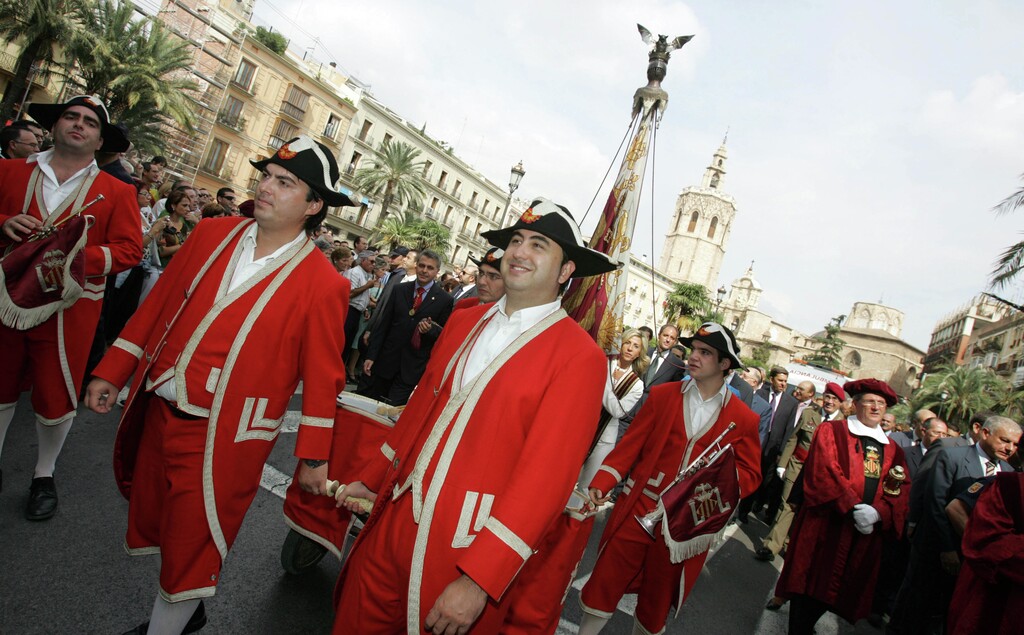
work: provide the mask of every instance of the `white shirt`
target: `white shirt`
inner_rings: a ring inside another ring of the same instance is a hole
[[[243,235],[241,239],[242,247],[228,289],[229,294],[257,273],[264,267],[280,256],[291,247],[306,239],[305,232],[300,233],[295,239],[269,255],[258,259],[254,259],[257,225],[253,224]],[[156,387],[153,391],[156,395],[173,404],[177,404],[176,381],[173,374],[170,379]]]
[[[242,250],[239,256],[227,292],[233,291],[258,272],[265,266],[269,264],[282,255],[288,249],[306,239],[306,235],[303,231],[294,239],[267,256],[258,259],[254,259],[256,244],[257,225],[255,223],[246,230],[241,239]]]
[[[43,177],[42,187],[44,203],[46,207],[46,217],[62,204],[65,200],[78,186],[87,175],[99,169],[94,160],[62,183],[59,182],[50,164],[54,153],[54,148],[46,151],[34,154],[27,159],[27,163],[37,162]]]
[[[353,290],[366,284],[371,278],[373,274],[364,270],[358,263],[348,269],[343,274],[349,281]],[[368,306],[370,298],[369,288],[359,293],[352,295],[349,300],[350,309],[355,309],[359,311],[365,310]]]
[[[507,296],[503,296],[496,304],[496,312],[480,333],[468,356],[463,372],[462,385],[464,386],[478,375],[508,346],[518,337],[547,317],[556,312],[562,306],[560,297],[551,303],[520,309],[510,316],[505,313]]]
[[[689,416],[684,421],[688,437],[691,441],[698,434],[714,423],[723,405],[729,387],[725,382],[718,391],[706,400],[702,397],[695,381],[689,381],[684,391]]]
[[[879,426],[872,428],[867,426],[858,420],[856,416],[852,415],[847,420],[848,429],[850,433],[856,436],[865,436],[873,439],[886,446],[890,442],[888,438]]]

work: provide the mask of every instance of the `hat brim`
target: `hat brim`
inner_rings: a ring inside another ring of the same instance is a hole
[[[66,104],[44,104],[30,103],[27,108],[27,114],[44,128],[51,131],[56,122],[68,107]],[[126,152],[130,147],[130,141],[118,127],[109,123],[103,123],[101,131],[102,145],[98,152],[111,153]]]
[[[328,206],[335,207],[354,207],[358,206],[350,197],[343,193],[337,191],[331,190],[319,185],[313,184],[303,180],[307,185],[321,197]],[[258,161],[250,159],[250,164],[258,170],[263,171],[267,165],[273,163],[279,165],[287,169],[278,158],[276,154],[268,158]]]
[[[619,269],[621,264],[602,253],[585,247],[570,244],[551,236],[547,237],[558,244],[566,253],[567,258],[575,263],[575,269],[570,278],[578,278],[598,275]],[[489,241],[493,246],[506,249],[514,234],[520,227],[513,226],[481,233],[481,237]]]
[[[742,364],[739,358],[728,350],[723,350],[712,345],[704,339],[700,339],[695,336],[691,336],[689,337],[680,337],[678,341],[688,348],[693,349],[692,345],[695,340],[699,341],[713,348],[728,358],[730,362],[730,370],[741,368]]]

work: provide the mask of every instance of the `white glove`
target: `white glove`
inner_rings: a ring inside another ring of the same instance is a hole
[[[780,479],[784,478],[785,472],[786,471],[784,467],[779,467],[776,469],[777,473],[777,474]]]
[[[872,532],[875,524],[881,520],[880,515],[874,507],[866,504],[858,504],[854,506],[853,515],[854,524],[861,533],[866,535]]]

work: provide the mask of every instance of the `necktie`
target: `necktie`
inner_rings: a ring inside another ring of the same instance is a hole
[[[986,460],[985,471],[985,476],[992,476],[996,474],[997,467],[995,463]]]
[[[423,297],[425,291],[423,287],[417,287],[412,308],[410,312],[410,316],[413,316],[420,307],[422,303]],[[419,350],[421,346],[421,334],[418,327],[418,321],[414,325],[414,329],[411,340],[411,347],[415,350]]]
[[[654,358],[652,361],[646,377],[648,383],[654,379],[654,378],[660,365],[662,358],[660,353],[656,353]]]

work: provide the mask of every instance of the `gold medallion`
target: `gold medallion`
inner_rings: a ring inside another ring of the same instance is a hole
[[[415,314],[415,309],[410,309],[408,313],[409,316],[414,316]]]

